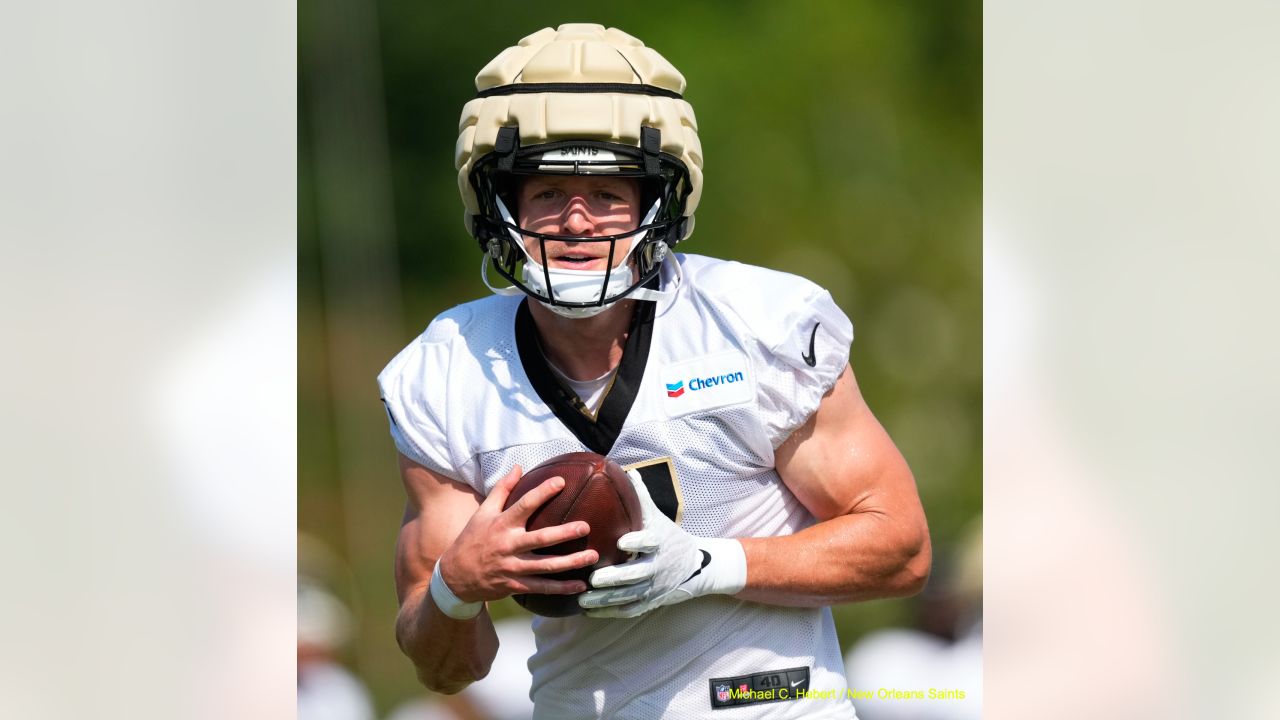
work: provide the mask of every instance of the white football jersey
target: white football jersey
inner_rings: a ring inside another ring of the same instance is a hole
[[[444,311],[416,340],[392,360],[378,378],[397,449],[407,457],[484,495],[516,463],[528,470],[561,453],[591,450],[640,472],[656,504],[694,536],[732,538],[789,535],[816,521],[787,488],[774,468],[774,449],[811,416],[846,365],[854,328],[827,292],[804,278],[733,262],[677,253],[662,270],[662,287],[679,291],[660,302],[638,302],[621,364],[595,416],[548,370],[524,297],[489,297]],[[772,606],[714,594],[654,610],[636,619],[534,618],[538,650],[529,661],[537,718],[854,718],[830,609]],[[677,286],[670,262],[680,262],[685,280]]]

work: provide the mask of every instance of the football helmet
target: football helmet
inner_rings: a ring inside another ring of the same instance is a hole
[[[476,77],[477,96],[463,107],[455,156],[458,184],[465,208],[464,223],[484,254],[481,271],[486,285],[499,294],[526,293],[560,314],[574,318],[597,314],[621,298],[655,299],[662,295],[650,286],[671,248],[690,235],[702,185],[702,156],[693,109],[683,98],[685,78],[658,53],[622,31],[593,24],[567,24],[535,32],[496,56]],[[539,233],[521,228],[516,221],[519,182],[523,176],[557,174],[606,175],[636,178],[640,184],[640,224],[633,230],[605,235],[585,236]],[[590,271],[547,267],[546,244],[550,241],[609,243],[606,270]],[[513,285],[497,289],[488,283],[490,267]],[[618,243],[630,239],[630,246],[622,253]]]

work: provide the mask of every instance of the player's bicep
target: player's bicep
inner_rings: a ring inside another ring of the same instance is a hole
[[[862,398],[851,368],[846,366],[834,386],[823,398],[816,412],[779,447],[775,454],[776,467],[784,482],[801,503],[820,521],[856,512],[893,511],[903,504],[918,503],[914,481],[903,457]]]
[[[398,598],[402,601],[410,591],[429,582],[435,563],[459,534],[480,505],[482,498],[470,488],[432,471],[401,454],[399,458],[400,473],[406,490],[407,502],[396,546],[395,573]]]

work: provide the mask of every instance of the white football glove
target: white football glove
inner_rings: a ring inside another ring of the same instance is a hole
[[[677,603],[708,594],[734,594],[742,590],[746,581],[746,560],[742,545],[735,539],[701,538],[687,533],[662,513],[653,502],[638,471],[630,470],[628,474],[642,505],[642,529],[622,536],[617,543],[619,549],[641,555],[626,563],[596,570],[589,579],[594,589],[579,595],[579,603],[591,618],[633,618],[658,607]]]

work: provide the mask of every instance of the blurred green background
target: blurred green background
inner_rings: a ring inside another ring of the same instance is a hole
[[[321,575],[358,614],[358,633],[343,658],[369,684],[381,712],[420,691],[410,665],[395,647],[391,560],[404,501],[374,377],[440,310],[487,293],[478,280],[479,252],[465,230],[451,161],[461,107],[474,93],[473,77],[494,55],[537,29],[566,22],[595,22],[624,29],[657,50],[684,73],[704,148],[706,180],[695,233],[678,250],[727,258],[801,274],[827,287],[856,325],[851,359],[865,396],[912,466],[929,519],[938,561],[945,564],[981,514],[981,8],[974,0],[960,2],[446,3],[303,0],[299,5],[298,235],[299,262],[299,530],[326,545],[339,560],[318,571],[302,557],[303,571]],[[914,599],[841,606],[835,611],[845,649],[871,628],[911,624]],[[508,602],[498,614],[524,612]]]

